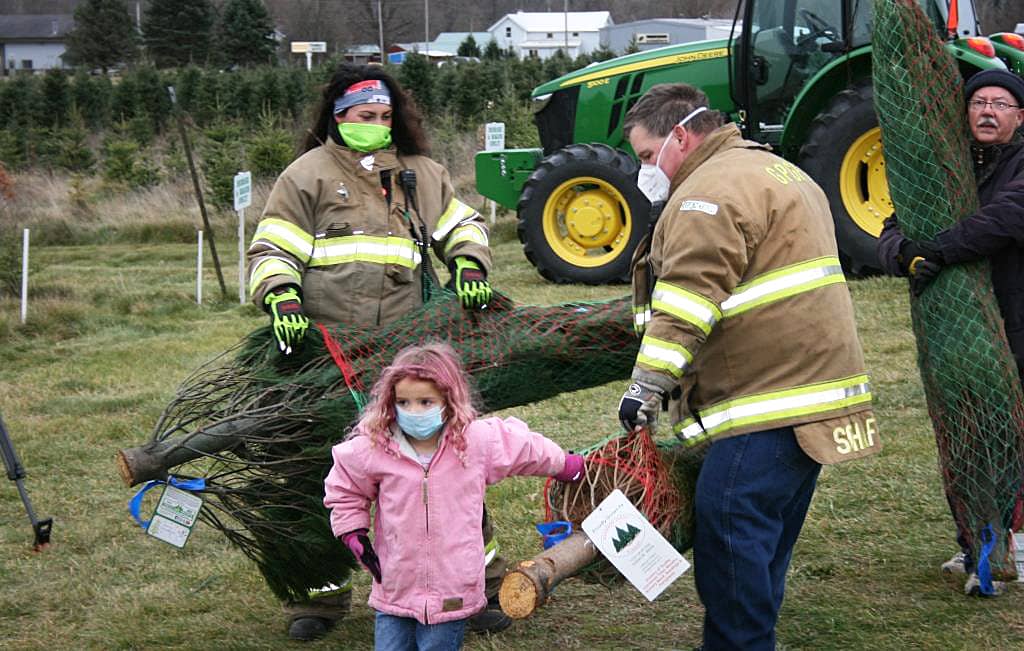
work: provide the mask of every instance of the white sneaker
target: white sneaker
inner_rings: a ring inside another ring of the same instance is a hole
[[[1001,595],[1005,591],[1006,585],[1003,581],[992,581],[994,593],[990,595],[983,594],[981,591],[981,584],[977,574],[972,572],[968,577],[964,587],[964,594],[971,596],[979,596],[992,597]]]
[[[965,555],[963,551],[955,553],[955,555],[941,565],[941,570],[945,573],[958,573],[962,574],[966,573],[965,564]]]

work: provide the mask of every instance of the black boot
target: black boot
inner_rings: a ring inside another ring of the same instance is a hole
[[[467,620],[467,629],[476,633],[497,633],[506,629],[511,625],[512,620],[502,611],[497,596],[488,599],[487,607]]]
[[[289,628],[289,637],[295,640],[310,641],[322,638],[333,627],[333,622],[327,619],[316,617],[301,617],[293,620]]]

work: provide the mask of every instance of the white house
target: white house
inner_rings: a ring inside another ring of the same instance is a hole
[[[65,49],[65,39],[74,26],[73,16],[67,14],[55,15],[0,15],[0,54],[4,76],[16,70],[41,70],[66,67],[62,59]]]
[[[580,12],[521,12],[506,14],[487,30],[491,36],[503,50],[511,48],[520,57],[535,56],[545,60],[562,48],[571,58],[600,48],[600,29],[613,24],[609,11]]]

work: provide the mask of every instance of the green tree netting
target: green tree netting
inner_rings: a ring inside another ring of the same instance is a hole
[[[280,598],[305,598],[309,589],[344,580],[356,562],[330,531],[327,510],[322,506],[323,480],[331,465],[330,447],[341,440],[359,412],[360,388],[368,389],[401,348],[429,341],[446,340],[458,351],[479,395],[482,411],[487,412],[546,399],[560,393],[596,386],[629,377],[640,341],[633,334],[630,299],[549,306],[517,306],[498,294],[485,312],[466,312],[451,293],[441,292],[423,308],[382,329],[330,328],[327,342],[320,331],[311,327],[301,353],[282,358],[273,347],[269,327],[257,330],[231,350],[195,372],[182,385],[158,421],[151,441],[140,448],[122,451],[122,472],[131,483],[162,477],[173,467],[175,476],[197,476],[206,478],[204,518],[256,562],[272,589]]]
[[[988,561],[997,573],[1013,574],[1013,562],[1007,556],[1007,534],[1024,475],[1024,396],[1003,329],[1002,320],[992,289],[987,261],[946,267],[920,297],[911,297],[911,311],[926,399],[936,438],[939,461],[947,495],[961,531],[965,532],[980,567],[983,543],[992,543]],[[873,71],[876,110],[881,128],[890,191],[902,231],[911,239],[930,239],[977,208],[976,187],[969,154],[961,75],[956,63],[936,36],[933,25],[913,0],[874,0]]]

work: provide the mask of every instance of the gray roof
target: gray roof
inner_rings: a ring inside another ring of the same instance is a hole
[[[71,14],[40,14],[38,15],[0,15],[0,39],[8,41],[13,40],[63,40],[74,27],[74,20]]]

